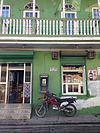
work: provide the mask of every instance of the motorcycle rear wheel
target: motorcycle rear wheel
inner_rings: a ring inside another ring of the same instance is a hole
[[[38,116],[40,118],[44,117],[46,114],[46,109],[44,105],[42,103],[41,105],[37,105],[35,109],[35,113],[37,117]]]
[[[65,116],[72,117],[76,115],[77,109],[75,105],[73,104],[68,104],[67,106],[66,104],[64,111],[63,112]]]

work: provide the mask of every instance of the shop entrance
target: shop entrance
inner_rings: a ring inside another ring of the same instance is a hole
[[[8,92],[8,103],[23,103],[23,82],[24,74],[24,70],[9,70],[8,73],[8,90],[7,88]]]
[[[0,103],[24,103],[22,104],[27,103],[31,103],[31,83],[32,81],[31,79],[32,75],[31,77],[32,71],[31,73],[32,69],[32,64],[30,63],[8,63],[10,64],[3,63],[5,64],[0,64]]]

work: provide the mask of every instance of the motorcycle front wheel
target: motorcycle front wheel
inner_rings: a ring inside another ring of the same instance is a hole
[[[36,116],[40,117],[41,118],[45,116],[46,114],[46,108],[42,103],[41,105],[37,105],[35,109],[35,112]]]
[[[77,110],[76,106],[72,104],[68,104],[67,106],[66,104],[64,111],[63,110],[64,115],[70,117],[75,116],[75,115],[77,111]]]

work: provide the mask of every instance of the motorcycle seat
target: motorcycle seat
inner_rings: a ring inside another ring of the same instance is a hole
[[[76,101],[76,98],[71,97],[67,98],[61,98],[63,99],[56,97],[56,100],[61,103],[64,102],[72,103]]]

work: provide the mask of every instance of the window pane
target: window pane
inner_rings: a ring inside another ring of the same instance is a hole
[[[33,17],[33,12],[26,12],[26,16],[24,17],[30,18],[28,17]]]
[[[31,17],[33,17],[33,13],[31,11],[30,16]]]
[[[72,85],[68,85],[68,92],[72,92]]]
[[[9,17],[9,6],[4,6],[2,9],[2,16],[5,17]]]
[[[26,16],[27,17],[29,17],[29,13],[27,11]]]
[[[5,101],[5,91],[6,85],[4,84],[0,84],[0,103],[4,103]]]
[[[72,19],[75,18],[75,14],[73,12],[71,17]]]
[[[6,82],[6,76],[7,64],[1,64],[1,82]]]
[[[94,9],[93,12],[93,17],[94,19],[98,19],[99,17],[99,10],[98,9]]]
[[[20,69],[24,69],[24,64],[22,63],[17,63],[19,64],[15,63],[11,63],[10,65],[9,63],[9,68],[15,68]]]
[[[66,85],[64,83],[63,88],[63,93],[66,93]]]

